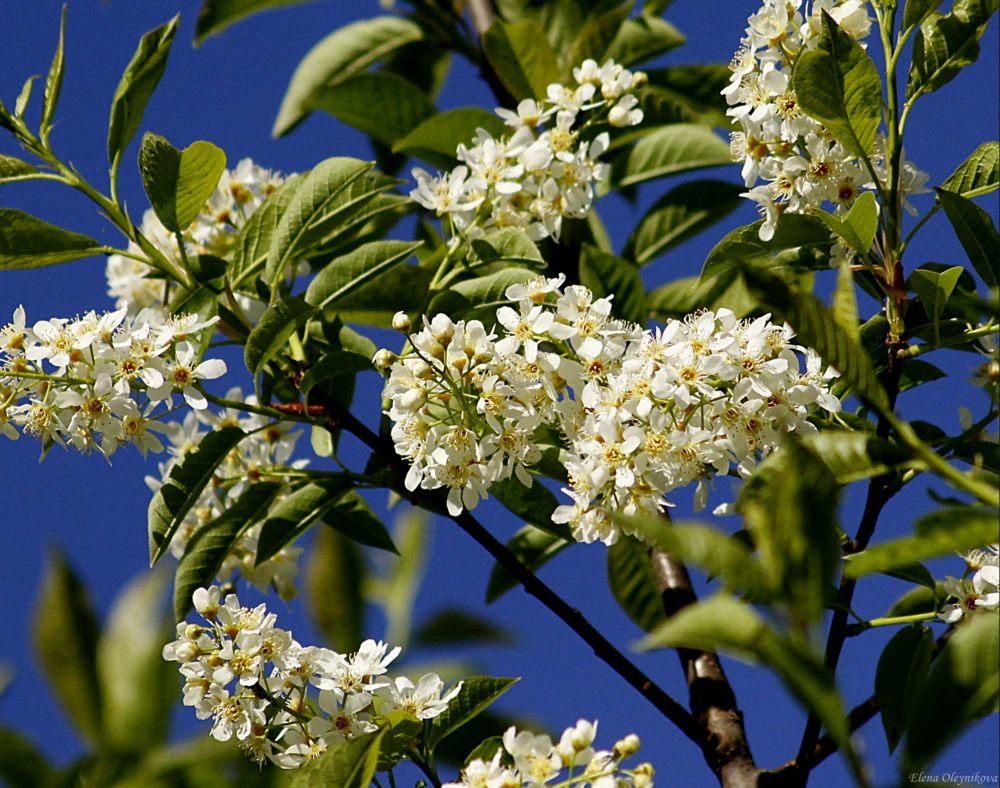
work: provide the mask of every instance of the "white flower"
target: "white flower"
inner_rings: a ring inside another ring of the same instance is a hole
[[[149,390],[149,396],[153,401],[168,400],[172,391],[180,391],[188,405],[197,410],[204,410],[207,406],[207,401],[204,396],[195,386],[196,381],[215,379],[222,376],[227,370],[225,362],[219,359],[208,359],[194,366],[197,353],[196,347],[188,342],[179,342],[175,349],[175,360],[167,365],[166,377],[162,385]]]
[[[437,674],[429,673],[421,677],[415,686],[409,678],[402,676],[395,678],[388,686],[389,699],[392,707],[401,709],[423,720],[435,718],[446,710],[449,702],[457,695],[461,688],[461,681],[444,695],[444,683]]]

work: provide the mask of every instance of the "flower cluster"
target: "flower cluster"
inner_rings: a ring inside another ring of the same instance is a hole
[[[605,178],[608,166],[597,161],[610,145],[607,131],[591,137],[582,133],[600,121],[619,128],[639,124],[643,115],[634,92],[645,82],[645,74],[628,70],[610,60],[600,66],[590,58],[573,71],[576,84],[569,86],[555,83],[548,86],[546,100],[523,99],[514,111],[501,108],[495,110],[512,132],[497,140],[480,127],[471,148],[460,144],[457,155],[462,164],[450,172],[434,177],[419,168],[412,171],[418,185],[409,195],[417,202],[441,216],[448,215],[453,230],[466,236],[475,235],[494,227],[521,227],[534,241],[550,236],[559,239],[563,218],[585,218],[594,200],[594,184]]]
[[[242,159],[234,169],[224,171],[217,188],[189,228],[183,232],[184,254],[189,257],[203,254],[223,258],[230,257],[240,229],[263,202],[283,181],[283,177],[256,165],[249,159]],[[135,243],[129,243],[128,252],[136,256],[109,255],[106,267],[108,294],[117,300],[117,307],[127,306],[134,311],[163,304],[168,283],[155,275],[155,270],[140,259],[145,255]],[[183,261],[177,238],[163,226],[151,208],[145,212],[140,230],[167,258],[180,265]]]
[[[943,606],[939,613],[940,618],[948,623],[956,623],[966,615],[1000,608],[1000,560],[998,556],[1000,545],[994,544],[984,549],[974,550],[964,557],[967,568],[967,577],[960,579],[950,577],[946,578],[944,586],[949,598],[955,600]],[[970,579],[968,573],[973,574]]]
[[[743,164],[742,174],[749,191],[742,196],[757,202],[765,219],[760,231],[761,240],[770,240],[781,212],[805,213],[829,203],[838,214],[851,206],[863,188],[873,188],[872,177],[858,157],[848,151],[822,124],[803,113],[791,84],[791,72],[799,55],[818,46],[824,12],[829,14],[842,30],[858,41],[867,37],[872,26],[864,0],[813,0],[806,14],[803,0],[765,0],[761,9],[749,18],[745,36],[730,65],[732,78],[723,92],[730,107],[727,113],[742,130],[731,135],[732,157]],[[928,176],[906,161],[901,168],[901,192],[903,196],[924,192]],[[884,155],[881,144],[871,162],[876,174],[884,180]],[[754,186],[760,178],[765,183]]]
[[[478,321],[454,321],[440,313],[409,338],[413,350],[393,363],[385,388],[396,451],[411,464],[405,482],[408,489],[448,487],[447,505],[452,514],[474,507],[494,482],[514,476],[530,487],[532,466],[542,458],[541,446],[559,435],[564,443],[560,460],[568,471],[571,505],[557,507],[552,520],[568,523],[577,541],[614,543],[620,530],[612,515],[660,512],[667,492],[697,482],[696,505],[705,504],[711,474],[750,474],[759,459],[779,447],[788,433],[815,430],[806,417],[812,404],[834,413],[841,407],[826,383],[835,373],[824,369],[815,354],[791,343],[792,331],[762,318],[740,322],[729,309],[699,312],[650,332],[611,316],[611,298],[597,298],[582,285],[563,287],[562,277],[512,285],[505,296],[516,304],[497,310],[499,337]]]
[[[172,408],[174,394],[180,394],[193,409],[202,410],[208,403],[198,387],[199,381],[218,378],[227,370],[224,361],[216,359],[198,361],[197,335],[216,322],[193,315],[168,316],[160,310],[145,310],[130,318],[125,305],[113,312],[98,315],[94,311],[73,319],[53,318],[28,325],[23,307],[15,309],[12,322],[0,328],[0,434],[15,440],[19,434],[16,427],[48,444],[69,445],[85,453],[95,450],[109,457],[126,442],[135,445],[142,453],[163,451],[163,445],[156,433],[165,429],[158,421]]]
[[[593,749],[592,745],[596,737],[597,724],[582,719],[564,731],[558,743],[554,745],[548,735],[537,735],[511,727],[503,735],[502,744],[489,761],[478,758],[469,762],[462,771],[461,780],[445,784],[442,788],[476,788],[480,786],[500,786],[504,788],[574,786],[597,788],[651,788],[653,784],[653,767],[646,762],[631,769],[622,769],[621,763],[639,751],[639,738],[632,733],[616,743],[611,751]],[[563,781],[554,782],[563,770],[568,768],[569,774]]]
[[[346,741],[376,731],[385,714],[400,709],[421,721],[439,716],[461,688],[461,682],[446,693],[440,677],[427,673],[415,684],[405,677],[389,678],[386,670],[401,650],[373,640],[365,640],[354,654],[343,654],[321,647],[300,645],[289,631],[276,627],[276,616],[263,606],[243,607],[235,594],[222,595],[218,587],[196,589],[193,595],[194,607],[208,625],[182,622],[177,625],[177,638],[163,648],[163,659],[180,663],[180,672],[184,678],[183,703],[194,708],[199,719],[213,719],[211,735],[222,742],[236,738],[251,757],[260,762],[269,761],[284,769],[293,769]]]
[[[196,533],[232,507],[252,484],[262,480],[288,481],[290,474],[308,464],[307,459],[291,460],[300,431],[290,430],[290,423],[272,420],[257,414],[244,414],[234,409],[225,409],[217,413],[207,409],[189,413],[183,421],[164,425],[168,458],[158,466],[158,476],[146,476],[146,482],[152,491],[159,489],[174,467],[211,432],[228,426],[241,428],[247,434],[214,471],[212,481],[207,485],[178,528],[170,544],[170,552],[179,559]],[[263,591],[272,586],[283,599],[295,597],[300,547],[285,546],[269,559],[257,563],[257,544],[266,513],[261,511],[259,518],[242,531],[240,537],[233,543],[216,576],[222,581],[238,574]],[[252,396],[245,398],[238,387],[227,392],[226,399],[255,405],[257,400]],[[281,503],[288,495],[280,492],[272,501],[268,511]]]

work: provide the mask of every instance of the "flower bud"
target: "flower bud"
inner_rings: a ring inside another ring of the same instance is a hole
[[[647,72],[637,71],[633,73],[632,88],[637,89],[644,87],[649,83]]]
[[[619,760],[623,760],[635,754],[640,748],[640,738],[635,734],[629,734],[616,743],[613,750],[615,757]]]
[[[649,763],[642,763],[633,770],[632,777],[632,781],[635,788],[645,788],[653,786],[653,779],[655,772],[653,766]]]
[[[384,348],[377,351],[374,355],[372,361],[375,366],[379,369],[386,369],[389,367],[396,361],[397,357],[395,353],[390,350]]]
[[[397,311],[392,318],[392,328],[395,330],[405,334],[411,330],[412,324],[408,315],[402,311]]]

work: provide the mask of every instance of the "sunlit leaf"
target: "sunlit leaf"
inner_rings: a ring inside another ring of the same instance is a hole
[[[0,183],[10,180],[37,173],[39,169],[30,163],[9,155],[0,154]]]
[[[315,522],[324,516],[352,486],[350,480],[338,478],[311,480],[281,499],[266,515],[259,533],[255,563],[258,565],[274,556],[279,550],[299,536]]]
[[[103,248],[97,241],[87,236],[65,230],[21,211],[9,208],[0,208],[0,270],[27,269],[63,263],[100,253]]]
[[[146,106],[165,70],[170,49],[177,30],[179,19],[179,14],[165,24],[147,33],[142,37],[134,54],[124,72],[114,95],[110,115],[108,137],[108,158],[113,165],[118,161],[139,128]]]
[[[465,107],[438,113],[430,116],[393,144],[393,152],[410,154],[442,169],[450,169],[457,165],[456,150],[459,144],[470,144],[478,128],[484,128],[493,136],[498,138],[503,135],[506,127],[496,114],[477,107]]]
[[[942,184],[943,189],[969,199],[989,193],[997,189],[1000,184],[1000,141],[987,141],[978,146],[969,156]]]
[[[606,59],[613,59],[617,63],[627,67],[661,55],[685,43],[685,36],[666,20],[653,16],[624,19],[607,49],[600,56]]]
[[[792,78],[792,86],[802,111],[825,125],[831,134],[849,151],[859,156],[869,156],[873,150],[876,134],[881,118],[881,82],[877,68],[865,50],[854,38],[839,27],[829,14],[823,11],[823,29],[820,47],[803,53],[796,63]]]
[[[938,198],[973,267],[988,287],[996,287],[1000,281],[1000,237],[990,215],[976,204],[961,196],[943,189],[936,189]]]
[[[663,604],[650,563],[649,550],[645,544],[630,536],[624,535],[607,550],[607,569],[609,586],[620,607],[634,623],[648,633],[665,619]]]
[[[517,100],[528,98],[544,99],[548,84],[560,81],[560,73],[557,56],[543,30],[532,20],[523,20],[510,24],[497,17],[482,38],[482,47],[487,59],[505,88]]]
[[[580,255],[580,281],[598,297],[613,296],[611,307],[613,316],[644,326],[648,319],[648,312],[645,302],[645,290],[638,267],[628,261],[614,255],[604,252],[589,244],[583,244]]]
[[[902,21],[902,29],[905,30],[915,25],[919,25],[928,15],[936,10],[941,4],[943,0],[906,0]]]
[[[390,269],[406,260],[422,245],[421,241],[410,242],[385,240],[370,242],[349,253],[328,262],[308,286],[305,296],[306,302],[321,308],[339,305],[354,291],[371,282]]]
[[[679,123],[663,127],[639,139],[632,149],[613,166],[612,185],[622,187],[682,172],[686,172],[707,167],[731,165],[732,161],[729,145],[705,126],[687,123]]]
[[[768,241],[762,241],[759,236],[760,222],[738,228],[732,231],[716,244],[707,257],[701,273],[702,281],[733,270],[742,270],[746,265],[755,264],[777,269],[806,270],[828,268],[831,242],[829,230],[817,217],[785,213],[778,222],[773,238]]]
[[[334,31],[312,48],[298,65],[289,84],[272,131],[274,136],[279,137],[289,132],[311,111],[314,101],[327,89],[335,87],[387,55],[407,44],[422,39],[423,33],[421,27],[409,19],[387,15],[353,22]]]
[[[905,627],[895,634],[883,650],[878,662],[875,679],[875,697],[878,703],[890,753],[894,751],[911,719],[913,706],[917,698],[917,690],[924,678],[930,663],[934,639],[932,631],[926,626]]]
[[[360,544],[399,554],[398,550],[385,526],[364,499],[355,491],[351,491],[337,499],[335,503],[324,513],[323,519],[326,524]]]
[[[333,785],[342,788],[368,788],[376,771],[382,738],[386,735],[387,729],[383,728],[374,733],[362,735],[352,739],[339,741],[336,747],[332,747],[321,757],[294,770],[288,782],[289,788],[328,788]]]
[[[464,680],[462,687],[457,696],[449,702],[447,710],[433,719],[431,732],[428,738],[429,747],[432,751],[441,740],[485,710],[512,686],[519,679],[498,677],[474,676]]]
[[[874,193],[870,192],[865,192],[858,198],[845,215],[837,216],[825,211],[819,211],[817,215],[827,224],[829,228],[857,252],[863,255],[867,254],[873,243],[878,225],[878,210]]]
[[[39,126],[42,139],[46,139],[51,128],[61,92],[65,68],[65,28],[67,7],[64,4],[60,21],[59,38],[56,51],[52,60],[45,84],[43,108]]]
[[[632,0],[615,4],[606,4],[590,14],[576,36],[568,51],[564,55],[563,81],[568,81],[573,67],[589,58],[601,64],[613,55],[607,54],[612,42],[618,42],[623,25],[627,21],[632,4]],[[641,47],[637,39],[643,32],[650,31],[650,39],[654,36],[650,28],[637,21],[626,34],[633,33],[632,42]],[[628,55],[628,42],[623,42],[622,54]],[[656,45],[647,39],[646,43],[652,51],[656,49]],[[672,40],[676,46],[676,36]]]
[[[161,487],[155,492],[148,508],[148,523],[150,563],[154,564],[166,551],[177,529],[206,486],[211,480],[217,467],[246,434],[238,427],[226,426],[210,432],[173,467]]]
[[[990,17],[998,10],[998,0],[955,0],[949,13],[945,15],[934,13],[924,18],[914,40],[912,61],[906,92],[908,99],[936,90],[948,83],[966,66],[974,62],[978,57],[980,49],[978,42]]]
[[[139,168],[144,189],[157,216],[166,228],[173,232],[181,232],[191,224],[214,192],[226,165],[226,154],[211,142],[199,140],[182,150],[177,149],[161,136],[148,132],[143,137],[139,155]]]

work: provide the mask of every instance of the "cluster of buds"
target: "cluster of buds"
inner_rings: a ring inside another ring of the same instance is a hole
[[[0,328],[0,434],[16,440],[19,429],[49,444],[69,445],[83,452],[98,451],[108,458],[125,443],[133,444],[145,455],[147,451],[160,452],[165,448],[156,433],[165,429],[158,421],[171,410],[176,392],[195,410],[204,409],[208,403],[198,387],[199,381],[219,378],[227,370],[224,361],[216,359],[199,361],[198,334],[216,321],[201,319],[196,315],[167,315],[161,310],[140,311],[133,319],[128,317],[125,305],[114,312],[101,314],[90,312],[73,319],[53,318],[28,325],[23,307],[15,309],[12,322]]]
[[[485,129],[479,129],[471,147],[460,145],[457,154],[462,164],[450,172],[435,177],[418,168],[412,171],[418,186],[409,194],[414,200],[441,216],[449,216],[452,230],[469,238],[493,228],[521,227],[534,241],[550,236],[558,240],[564,217],[584,218],[594,202],[594,185],[606,177],[608,166],[597,161],[610,145],[607,131],[590,138],[581,132],[603,121],[617,128],[639,124],[643,116],[634,93],[647,80],[643,72],[632,72],[611,60],[600,66],[590,58],[573,71],[576,85],[550,84],[545,100],[523,99],[514,111],[499,108],[495,111],[511,129],[510,135],[495,140]]]
[[[654,771],[650,763],[642,763],[633,768],[623,769],[621,763],[636,754],[640,747],[639,738],[632,733],[616,743],[611,751],[593,749],[598,723],[582,719],[564,731],[558,743],[554,745],[548,735],[535,735],[529,731],[517,731],[515,727],[509,728],[502,737],[502,743],[489,761],[479,758],[470,761],[461,772],[461,780],[445,784],[442,788],[475,788],[479,786],[502,786],[506,788],[520,788],[524,786],[576,786],[596,788],[652,788]],[[568,770],[568,775],[559,779],[564,769]]]
[[[264,201],[285,180],[282,176],[260,167],[247,158],[240,161],[234,170],[224,170],[217,188],[193,222],[183,233],[184,251],[182,256],[177,237],[164,227],[152,209],[145,211],[140,229],[142,234],[173,262],[182,265],[184,256],[208,255],[229,259],[241,228]],[[165,293],[170,284],[157,276],[155,269],[143,262],[144,253],[134,242],[128,248],[129,255],[109,255],[106,267],[108,294],[117,300],[117,307],[127,306],[134,312],[144,308],[153,308],[165,302]],[[243,308],[253,310],[253,306],[245,296],[237,296]]]
[[[167,446],[167,459],[158,465],[158,476],[146,476],[147,485],[155,492],[161,487],[173,468],[211,432],[228,426],[241,428],[247,434],[215,470],[211,479],[176,531],[168,549],[179,560],[195,534],[229,510],[252,485],[262,480],[285,482],[297,470],[309,464],[307,459],[291,460],[300,431],[290,429],[290,422],[274,421],[258,414],[246,414],[227,408],[216,413],[209,409],[189,413],[182,421],[165,424],[163,430]],[[216,576],[223,581],[239,575],[263,591],[272,588],[285,600],[296,596],[295,580],[299,572],[298,560],[302,549],[286,545],[266,561],[257,562],[257,548],[260,532],[267,513],[262,511],[258,519],[245,528],[229,550]],[[227,391],[226,397],[229,401],[256,404],[255,396],[245,397],[239,387]],[[287,493],[279,493],[268,508],[269,513],[287,497]]]
[[[945,592],[952,601],[943,606],[938,614],[941,619],[950,624],[958,622],[965,616],[1000,608],[1000,561],[997,556],[1000,551],[1000,544],[994,544],[982,549],[974,550],[965,556],[966,568],[966,576],[962,578],[947,577],[944,583]]]
[[[792,331],[762,318],[740,322],[730,310],[702,311],[651,332],[611,316],[611,298],[598,298],[579,284],[562,289],[563,277],[512,285],[505,294],[517,307],[503,306],[496,313],[500,337],[478,321],[455,321],[440,313],[408,338],[412,350],[392,363],[385,389],[396,451],[411,464],[405,482],[408,489],[446,487],[448,508],[452,514],[474,507],[493,483],[513,476],[527,486],[532,484],[531,467],[543,457],[540,447],[555,432],[563,439],[561,461],[568,471],[571,505],[557,507],[552,520],[568,523],[577,541],[615,543],[620,528],[612,513],[628,516],[661,511],[668,492],[697,482],[696,506],[706,503],[709,477],[735,471],[744,477],[791,433],[815,431],[808,418],[811,405],[836,413],[841,403],[830,392],[827,381],[837,373],[823,368],[816,354],[791,343]]]
[[[326,648],[300,645],[289,631],[276,627],[276,615],[268,612],[263,604],[252,608],[242,606],[234,593],[223,598],[218,587],[196,589],[193,595],[194,606],[206,624],[182,622],[177,625],[177,638],[163,648],[163,659],[180,663],[180,672],[184,678],[183,703],[194,708],[199,719],[213,719],[211,735],[219,741],[238,740],[245,752],[258,762],[269,761],[284,769],[294,769],[347,741],[378,730],[386,714],[399,709],[417,720],[429,720],[444,712],[461,687],[461,683],[445,693],[443,683],[436,674],[426,674],[415,684],[405,677],[390,678],[386,671],[401,650],[373,640],[365,640],[354,654],[341,654]]]
[[[795,61],[804,52],[816,48],[820,40],[823,13],[828,13],[844,32],[859,41],[867,37],[872,26],[864,0],[813,0],[808,13],[803,10],[804,0],[765,0],[761,9],[749,18],[745,36],[730,65],[732,78],[723,92],[730,107],[727,113],[742,130],[731,135],[732,157],[743,164],[742,175],[749,190],[743,196],[757,203],[765,220],[760,230],[761,240],[770,240],[781,212],[805,213],[830,205],[837,214],[849,208],[864,188],[873,188],[872,176],[857,156],[847,150],[822,124],[803,113],[790,82]],[[927,175],[905,161],[901,169],[900,193],[904,196],[924,192]],[[871,162],[877,176],[884,179],[885,162],[881,142]]]

